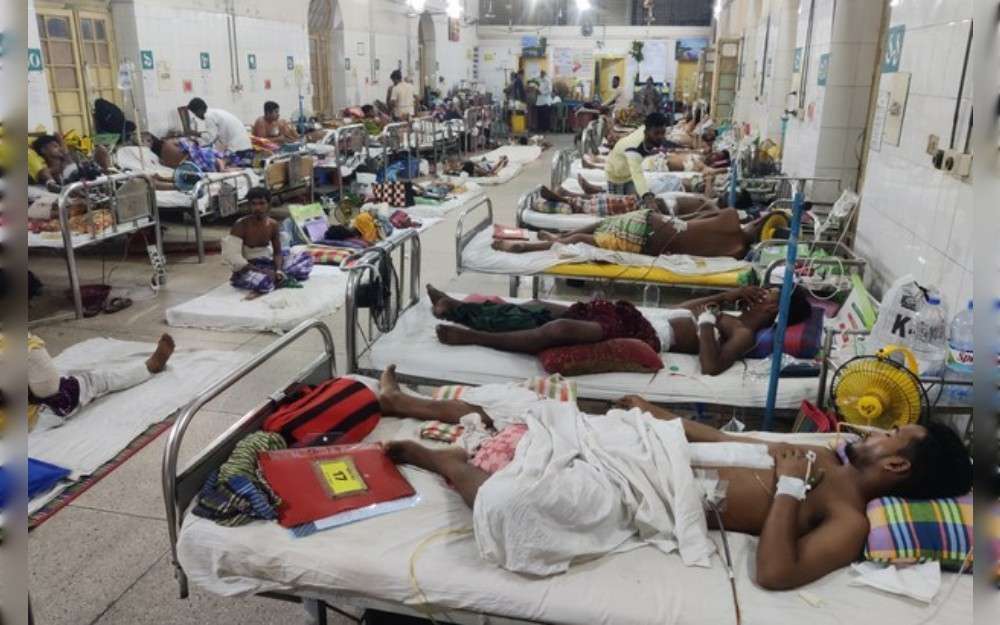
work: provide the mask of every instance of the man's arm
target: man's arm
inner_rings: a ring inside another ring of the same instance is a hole
[[[625,154],[625,158],[628,165],[632,181],[635,187],[636,194],[646,202],[649,198],[656,199],[650,192],[648,182],[642,169],[643,157],[635,150],[629,149]]]
[[[724,339],[721,347],[716,336],[716,325],[709,323],[698,323],[699,357],[702,373],[706,375],[715,376],[724,372],[753,347],[753,334],[748,330],[742,327],[734,331],[732,335]]]
[[[252,128],[252,135],[259,138],[267,139],[266,122],[264,118],[260,116],[255,122]]]
[[[273,259],[276,274],[281,274],[283,267],[283,262],[282,245],[280,235],[280,227],[276,220],[271,220],[271,227],[272,231],[271,242],[273,254]]]
[[[851,563],[862,550],[869,528],[864,514],[848,508],[839,507],[818,526],[800,538],[798,528],[799,500],[789,494],[775,494],[761,533],[757,551],[757,583],[768,590],[788,590],[807,584]],[[807,464],[803,450],[787,447],[774,452],[777,475],[804,479]]]

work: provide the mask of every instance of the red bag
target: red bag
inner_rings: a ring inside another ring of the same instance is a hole
[[[264,420],[263,430],[281,434],[292,447],[300,447],[319,444],[325,445],[357,443],[364,439],[376,426],[381,416],[378,397],[363,384],[350,378],[333,378],[314,387],[304,386]]]

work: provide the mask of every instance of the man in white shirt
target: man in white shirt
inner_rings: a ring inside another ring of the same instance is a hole
[[[393,83],[389,96],[390,100],[389,104],[390,110],[394,117],[400,121],[407,121],[414,115],[416,108],[416,90],[412,84],[402,80],[402,75],[399,69],[392,71],[390,77]]]
[[[603,103],[605,107],[610,107],[614,111],[624,108],[628,105],[627,94],[626,96],[625,90],[621,85],[621,78],[615,75],[612,80],[611,92],[611,96]]]
[[[550,123],[553,85],[545,70],[541,70],[539,80],[538,94],[536,98],[536,109],[535,114],[538,132],[548,132],[550,129]]]
[[[204,146],[209,146],[224,153],[228,152],[236,157],[229,162],[238,166],[248,166],[252,163],[254,154],[249,132],[244,124],[233,114],[221,109],[209,108],[202,98],[193,98],[188,105],[188,110],[204,123],[204,127],[199,136],[199,142]]]

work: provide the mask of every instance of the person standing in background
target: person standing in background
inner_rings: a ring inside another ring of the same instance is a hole
[[[388,96],[388,103],[392,114],[394,118],[400,121],[408,121],[414,115],[417,105],[417,95],[414,87],[410,82],[403,81],[401,71],[397,69],[392,72],[390,76],[393,85],[390,89]]]
[[[643,113],[646,115],[656,112],[660,112],[661,106],[661,95],[656,87],[652,77],[650,75],[640,93],[640,102],[642,106]]]
[[[535,109],[537,132],[549,132],[550,128],[552,96],[553,85],[545,70],[541,70],[539,80],[538,94],[536,98]]]
[[[611,90],[611,94],[603,104],[604,106],[609,107],[615,112],[627,106],[628,104],[624,88],[621,85],[621,78],[615,75],[612,80]]]
[[[231,154],[230,164],[238,167],[248,166],[253,162],[254,152],[249,133],[245,125],[233,114],[225,110],[208,107],[203,99],[195,97],[188,104],[188,111],[204,123],[204,128],[199,134],[199,143],[205,147],[211,147],[220,152]]]

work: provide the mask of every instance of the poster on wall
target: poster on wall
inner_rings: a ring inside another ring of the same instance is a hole
[[[817,86],[826,86],[828,81],[830,64],[830,54],[827,53],[820,56],[817,74]]]
[[[200,66],[201,70],[210,70],[211,68],[210,54],[207,52],[200,52]]]
[[[677,41],[675,51],[675,59],[679,62],[683,62],[698,61],[700,54],[709,44],[708,38],[682,38]]]
[[[667,79],[668,75],[667,61],[668,55],[668,43],[664,40],[646,40],[643,46],[643,60],[639,65],[637,70],[640,82],[647,80],[651,76],[655,82],[662,83]]]
[[[140,50],[140,61],[141,69],[145,71],[154,70],[155,67],[153,51],[149,50]]]
[[[905,25],[901,24],[893,27],[887,30],[884,56],[882,60],[881,69],[882,73],[891,73],[899,71],[900,62],[902,55],[905,32]]]
[[[459,19],[449,18],[448,25],[448,29],[449,41],[456,42],[460,42],[461,23]]]
[[[580,80],[589,81],[593,80],[594,62],[593,51],[589,49],[561,48],[554,48],[552,57],[553,67],[553,77],[558,78],[575,78]]]

